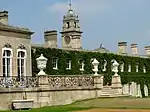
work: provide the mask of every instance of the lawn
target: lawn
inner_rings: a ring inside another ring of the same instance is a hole
[[[113,112],[147,112],[148,109],[150,109],[150,98],[142,98],[144,99],[138,98],[101,98],[97,99],[94,99],[82,101],[76,102],[72,104],[63,106],[50,107],[46,107],[38,109],[29,110],[25,110],[22,112],[74,112],[72,111],[82,112],[81,110],[85,110],[83,112]],[[137,110],[127,110],[129,109],[139,109]],[[143,111],[139,110],[141,109],[145,110]],[[115,109],[120,109],[118,110],[113,110]],[[5,112],[9,112],[7,111],[2,111]],[[148,111],[150,112],[150,110]]]

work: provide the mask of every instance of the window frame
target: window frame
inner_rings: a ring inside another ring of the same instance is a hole
[[[84,71],[84,69],[85,63],[84,65],[84,60],[80,59],[82,60],[79,60],[78,64],[79,62],[79,69],[80,71]]]
[[[18,59],[20,63],[21,59],[24,59],[24,71],[23,75],[24,73],[23,77],[26,77],[27,76],[26,72],[27,73],[26,69],[27,71],[26,66],[27,66],[26,61],[27,57],[27,53],[26,49],[19,49],[21,48],[17,49],[17,57],[16,55],[17,59],[17,75],[18,77],[22,77],[21,74],[21,68],[22,66],[18,66],[18,61]],[[20,57],[18,57],[18,53],[20,52],[24,52],[25,53],[24,58]],[[20,74],[18,74],[18,67],[19,67],[20,71]]]
[[[71,70],[72,63],[71,59],[67,59],[66,62],[66,70]]]
[[[58,70],[58,60],[60,60],[56,57],[52,57],[52,66],[53,70]],[[55,62],[53,61],[55,58]],[[55,63],[55,67],[53,66]]]
[[[11,47],[4,46],[2,49],[2,67],[4,67],[3,59],[5,59],[5,60],[7,64],[7,58],[11,59],[10,60],[10,66],[9,64],[10,70],[10,74],[9,72],[10,76],[7,75],[9,74],[4,73],[4,71],[2,69],[3,73],[3,77],[12,77],[12,61],[13,55],[13,51]],[[4,51],[10,51],[10,57],[7,57],[3,56]],[[5,64],[6,69],[5,67],[5,73],[7,70],[7,66]],[[5,74],[5,75],[4,76],[4,74]]]

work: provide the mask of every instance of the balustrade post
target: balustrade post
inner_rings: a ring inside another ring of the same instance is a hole
[[[103,76],[94,76],[94,88],[97,89],[102,89],[103,87]]]
[[[118,70],[119,62],[118,64],[116,60],[113,60],[113,67],[112,71],[115,73],[113,77],[112,75],[112,83],[111,88],[114,89],[115,93],[115,94],[120,95],[122,95],[122,89],[121,78],[119,74],[118,76]]]
[[[44,75],[40,75],[39,77],[38,75],[38,85],[40,89],[47,89],[49,87],[48,84],[48,76]]]

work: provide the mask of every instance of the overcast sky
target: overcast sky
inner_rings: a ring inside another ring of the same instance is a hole
[[[129,51],[130,53],[130,43],[137,43],[141,54],[145,53],[144,52],[144,46],[150,45],[150,0],[73,0],[73,8],[79,16],[81,27],[82,32],[83,30],[82,40],[83,44],[83,48],[88,49],[93,49],[98,48],[100,44],[103,44],[105,48],[113,52],[117,52],[117,45],[118,41],[128,41]],[[9,11],[9,24],[22,27],[26,27],[30,29],[35,32],[32,38],[32,43],[43,43],[44,39],[43,34],[44,30],[51,30],[55,29],[59,32],[61,31],[62,22],[63,16],[67,10],[68,6],[68,0],[0,0],[0,9]],[[60,48],[61,46],[61,37],[59,33],[58,37],[58,42]]]

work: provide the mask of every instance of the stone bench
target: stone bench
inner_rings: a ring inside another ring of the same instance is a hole
[[[26,100],[12,100],[12,109],[15,110],[19,110],[28,109],[32,109],[33,108],[33,104],[34,100],[32,99],[28,99]]]

